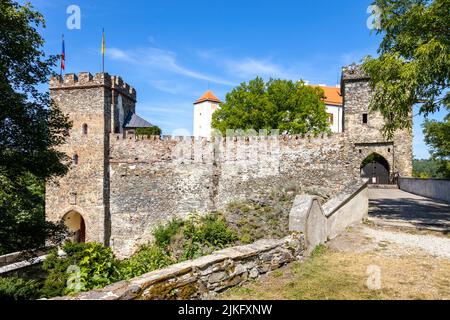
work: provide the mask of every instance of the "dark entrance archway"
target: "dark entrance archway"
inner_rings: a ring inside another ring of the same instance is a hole
[[[382,156],[376,153],[373,153],[363,160],[361,167],[361,177],[369,179],[370,184],[390,184],[390,167],[388,161]]]
[[[65,225],[70,233],[68,239],[74,242],[83,243],[86,241],[86,229],[84,220],[82,216],[78,212],[74,211],[70,211],[63,217],[63,221]]]

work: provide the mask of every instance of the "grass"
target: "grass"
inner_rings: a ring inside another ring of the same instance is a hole
[[[219,299],[245,300],[249,299],[264,300],[364,300],[391,299],[450,299],[450,262],[428,256],[414,256],[388,257],[373,253],[358,253],[334,251],[320,246],[314,252],[311,257],[303,262],[296,262],[241,287],[232,289],[222,294]],[[367,286],[368,275],[367,270],[370,265],[380,266],[381,272],[381,290],[369,290]]]

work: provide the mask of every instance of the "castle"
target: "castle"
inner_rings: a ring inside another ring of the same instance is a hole
[[[126,257],[132,254],[140,244],[151,240],[152,228],[176,216],[183,217],[194,211],[202,213],[222,209],[230,202],[258,197],[275,189],[294,184],[303,187],[317,187],[332,196],[368,173],[363,169],[366,159],[372,155],[378,156],[367,165],[372,167],[369,178],[375,183],[383,183],[394,173],[410,177],[412,169],[412,135],[410,130],[397,131],[392,140],[386,140],[380,132],[384,122],[381,114],[369,111],[368,106],[372,95],[367,78],[358,66],[343,67],[341,86],[342,104],[342,129],[333,134],[316,136],[300,135],[196,138],[192,137],[141,137],[134,135],[134,127],[151,125],[136,115],[136,91],[120,78],[101,73],[94,76],[88,73],[72,74],[51,78],[50,93],[53,100],[74,122],[67,143],[60,148],[74,160],[69,173],[55,181],[48,181],[46,188],[46,216],[49,221],[63,221],[74,233],[77,241],[96,241],[111,247],[119,257]],[[196,107],[204,102],[219,104],[210,96],[196,103]],[[195,135],[203,136],[202,128],[194,126]]]

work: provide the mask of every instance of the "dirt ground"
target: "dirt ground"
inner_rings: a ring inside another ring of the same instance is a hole
[[[219,299],[293,300],[316,299],[323,300],[350,299],[355,300],[380,299],[450,299],[450,237],[439,233],[405,230],[389,227],[379,227],[369,224],[364,224],[349,229],[342,235],[316,250],[312,256],[300,262],[293,263],[263,276],[257,280],[230,290],[220,295]]]

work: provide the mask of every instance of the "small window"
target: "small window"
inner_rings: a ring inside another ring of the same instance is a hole
[[[368,124],[368,115],[369,114],[365,113],[363,115],[363,121],[362,119],[363,123],[364,124]]]
[[[74,165],[78,165],[79,159],[78,155],[76,154],[74,154],[72,158],[72,164]]]
[[[87,135],[88,133],[88,126],[87,124],[83,124],[82,129],[82,131],[83,135]]]

